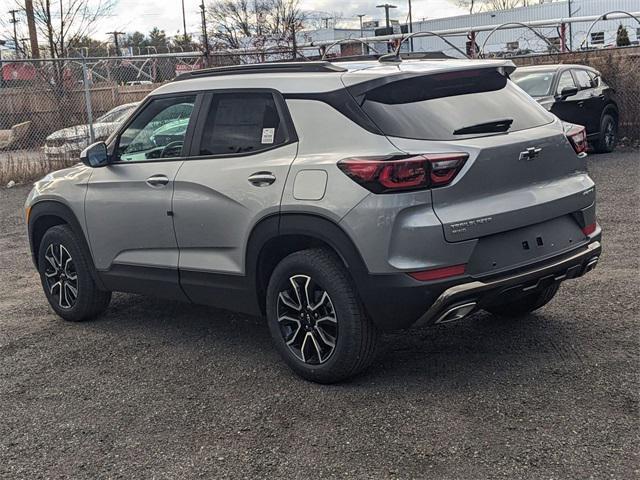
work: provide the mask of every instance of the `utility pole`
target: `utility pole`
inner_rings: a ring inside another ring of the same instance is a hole
[[[116,56],[120,56],[119,44],[118,39],[119,35],[124,35],[124,32],[117,31],[113,31],[111,32],[106,32],[107,34],[115,36],[114,37],[114,43],[116,52]]]
[[[204,0],[202,1],[199,7],[200,8],[202,28],[203,52],[205,59],[205,66],[208,66],[209,47],[207,30],[206,21],[206,12],[205,7]]]
[[[30,39],[28,38],[20,38],[21,46],[22,51],[24,58],[29,58],[28,51],[26,43],[26,41]]]
[[[295,17],[291,23],[292,37],[292,59],[295,61],[297,57],[297,52],[296,31],[296,22]]]
[[[360,38],[363,38],[363,17],[367,15],[364,14],[359,14],[355,15],[359,18],[360,30]]]
[[[28,30],[29,32],[30,48],[31,52],[30,53],[31,58],[35,59],[40,57],[38,41],[35,20],[33,5],[33,0],[25,0],[25,11],[27,19]]]
[[[330,19],[331,21],[332,17],[322,17],[321,19],[324,23],[324,28],[327,29],[329,28],[328,25]]]
[[[569,47],[570,51],[573,51],[572,24],[572,22],[569,22]],[[572,16],[572,1],[568,0],[568,15],[570,19]]]
[[[182,0],[182,6],[183,26],[183,41],[187,42],[186,41],[187,36],[186,27],[186,22],[185,7],[184,0]]]
[[[360,28],[360,38],[363,38],[364,34],[363,33],[363,17],[366,15],[364,14],[359,14],[355,15],[359,18]],[[361,50],[361,54],[364,55],[365,53],[365,47],[363,43],[361,43],[360,46]]]
[[[381,5],[377,5],[376,8],[384,8],[385,10],[385,22],[386,28],[390,28],[390,19],[389,10],[393,8],[397,8],[397,6],[386,3]]]
[[[409,35],[411,35],[412,31],[412,7],[411,0],[408,0],[408,22],[409,20],[408,31]],[[414,51],[413,38],[410,38],[409,43],[410,41],[410,51],[412,52]]]
[[[20,12],[18,10],[10,10],[9,13],[12,17],[12,19],[8,21],[13,24],[13,37],[16,60],[19,56],[19,47],[17,35],[17,25],[18,21],[16,18],[16,13]]]

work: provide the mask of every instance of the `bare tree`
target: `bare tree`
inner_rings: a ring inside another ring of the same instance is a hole
[[[492,11],[507,10],[519,7],[525,5],[526,0],[486,0],[485,3],[487,10]]]
[[[58,2],[50,0],[34,0],[34,14],[38,31],[45,37],[51,57],[64,57],[68,45],[76,43],[81,38],[91,35],[97,22],[112,11],[116,4],[117,0],[101,0],[97,1],[87,0],[59,0]]]
[[[238,49],[263,45],[268,42],[278,44],[292,42],[296,31],[302,30],[304,15],[299,6],[299,0],[223,0],[211,3],[208,7],[208,22],[212,28],[211,35],[219,47],[225,49]]]
[[[471,14],[478,13],[481,9],[481,2],[474,0],[459,0],[456,2],[458,6],[468,9],[470,15]]]
[[[456,5],[468,9],[470,15],[471,14],[478,13],[484,11],[492,11],[507,10],[530,5],[535,2],[540,4],[545,3],[545,0],[458,0]]]

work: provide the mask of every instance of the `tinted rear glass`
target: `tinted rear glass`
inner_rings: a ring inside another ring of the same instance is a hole
[[[243,153],[250,153],[268,149],[285,142],[285,133],[280,124],[280,118],[272,93],[223,93],[214,95],[211,106],[206,119],[202,140],[200,146],[200,155],[223,155]]]
[[[516,131],[540,126],[552,122],[553,118],[528,95],[516,87],[497,71],[476,70],[415,77],[396,81],[372,89],[365,93],[362,103],[362,108],[386,135],[398,137],[431,140],[450,140],[485,135],[485,133],[477,133],[462,135],[453,133],[475,125],[505,120],[511,120],[509,131]]]

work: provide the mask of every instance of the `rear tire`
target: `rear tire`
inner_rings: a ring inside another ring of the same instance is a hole
[[[597,140],[594,145],[595,151],[599,153],[608,153],[614,150],[617,142],[618,124],[614,116],[610,114],[605,114],[601,121],[600,132]]]
[[[542,290],[530,293],[515,299],[492,305],[484,308],[489,312],[495,315],[503,317],[519,317],[524,316],[542,307],[551,301],[556,294],[559,288],[559,284],[554,284]]]
[[[46,231],[40,243],[38,255],[38,266],[44,292],[51,306],[58,315],[68,321],[83,321],[92,319],[100,315],[107,307],[111,299],[111,292],[100,290],[96,284],[92,275],[92,260],[68,225],[57,225]]]
[[[378,335],[377,330],[365,312],[345,268],[340,260],[325,249],[310,249],[293,253],[282,260],[273,271],[268,285],[266,297],[267,320],[275,346],[282,358],[295,373],[308,380],[320,383],[335,383],[358,374],[368,367],[374,359]]]

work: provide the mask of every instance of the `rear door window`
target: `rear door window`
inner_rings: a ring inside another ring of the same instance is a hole
[[[362,108],[385,135],[397,137],[430,140],[452,140],[497,133],[499,128],[503,131],[514,131],[537,127],[552,122],[554,118],[527,94],[515,86],[505,76],[494,70],[467,70],[433,75],[424,75],[395,81],[366,91],[360,99]]]
[[[559,80],[557,89],[557,93],[560,94],[564,88],[569,87],[576,87],[576,85],[570,70],[566,70],[561,73]]]
[[[582,90],[592,88],[592,81],[588,74],[586,70],[574,70],[574,75],[579,88]]]
[[[595,88],[599,86],[599,76],[595,74],[595,73],[591,71],[587,71],[587,73],[589,76],[591,80],[591,86]]]
[[[286,142],[286,129],[280,117],[273,94],[269,92],[237,92],[232,93],[217,93],[212,96],[211,104],[204,122],[198,153],[199,156],[218,155],[248,154],[272,148],[281,145]]]

